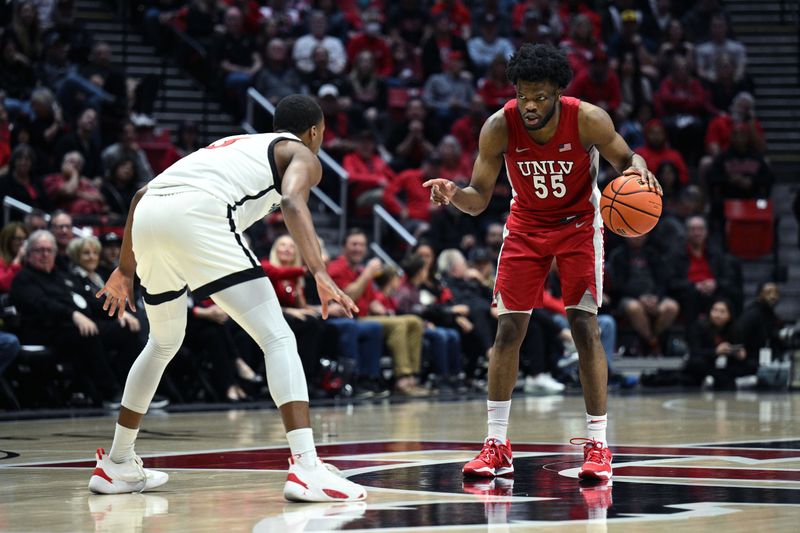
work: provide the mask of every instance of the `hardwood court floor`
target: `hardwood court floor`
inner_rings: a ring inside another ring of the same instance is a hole
[[[95,447],[110,447],[114,421],[112,416],[1,422],[0,431],[0,531],[27,532],[281,532],[351,530],[517,532],[535,528],[553,531],[797,531],[800,511],[800,395],[755,393],[665,393],[611,397],[609,439],[616,456],[613,486],[580,486],[575,477],[581,450],[568,444],[569,438],[584,435],[584,410],[581,396],[514,398],[510,433],[516,471],[514,479],[463,481],[460,471],[463,462],[474,457],[485,431],[485,404],[482,400],[389,402],[313,409],[313,424],[321,455],[369,488],[368,501],[351,504],[290,504],[281,499],[287,452],[278,413],[273,409],[191,413],[148,414],[136,448],[148,466],[166,469],[171,481],[153,493],[110,496],[90,494],[87,487]]]

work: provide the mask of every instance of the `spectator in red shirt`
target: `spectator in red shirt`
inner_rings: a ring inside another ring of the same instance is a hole
[[[367,249],[367,241],[365,233],[359,229],[351,229],[346,238],[341,256],[331,261],[327,269],[330,276],[356,303],[359,309],[358,319],[378,323],[384,328],[386,343],[393,357],[395,378],[395,391],[403,395],[414,396],[427,396],[427,391],[419,386],[416,376],[420,373],[423,328],[422,318],[411,315],[389,316],[388,311],[378,299],[373,281],[383,268],[381,261],[375,257],[362,267]]]
[[[22,269],[22,263],[25,256],[25,251],[23,244],[29,235],[25,225],[19,222],[11,222],[0,230],[0,293],[6,293],[10,291],[12,282],[17,273]]]
[[[368,8],[362,16],[363,31],[352,37],[347,43],[347,55],[351,66],[355,65],[357,56],[363,51],[368,51],[372,53],[378,74],[383,77],[391,76],[393,70],[392,55],[389,45],[385,37],[381,32],[382,15],[376,8]]]
[[[488,68],[486,77],[479,80],[478,85],[478,92],[486,106],[493,110],[501,108],[508,100],[515,98],[516,94],[516,90],[514,86],[508,79],[506,75],[506,70],[507,60],[502,56],[497,56],[491,62]]]
[[[108,207],[100,191],[91,180],[82,175],[83,163],[83,156],[77,151],[72,151],[64,155],[60,172],[51,174],[45,177],[44,182],[45,191],[57,208],[62,209],[71,215],[98,215],[108,211]]]
[[[735,97],[728,113],[722,113],[710,121],[705,138],[706,153],[714,156],[728,149],[730,145],[731,133],[736,125],[743,124],[749,129],[754,148],[762,155],[766,150],[764,131],[759,121],[756,117],[754,108],[755,100],[749,92],[741,92]]]
[[[473,160],[478,148],[478,140],[480,131],[483,124],[488,117],[484,101],[480,93],[473,96],[468,113],[456,121],[451,128],[450,134],[456,137],[459,142],[463,152]]]
[[[576,76],[564,94],[571,95],[594,104],[603,109],[613,116],[621,103],[621,94],[620,83],[616,73],[610,69],[607,54],[599,48],[593,54],[589,68],[583,71]]]
[[[349,178],[349,184],[348,188],[350,197],[356,204],[356,208],[370,208],[381,200],[384,188],[396,179],[396,175],[386,161],[377,153],[375,138],[371,131],[363,130],[356,138],[355,150],[345,155],[343,159],[343,168],[347,171]]]
[[[657,169],[664,163],[671,163],[675,165],[678,170],[678,177],[681,185],[686,185],[689,179],[688,170],[685,162],[681,154],[677,151],[671,148],[667,142],[666,133],[663,125],[659,119],[651,119],[645,126],[645,136],[646,142],[645,146],[639,148],[635,151],[642,156],[650,169]]]
[[[321,86],[317,94],[317,98],[325,120],[325,127],[323,137],[323,148],[333,156],[339,158],[355,148],[355,143],[349,139],[350,127],[348,115],[341,107],[338,88],[332,84],[326,84]]]
[[[441,72],[447,61],[449,54],[453,51],[461,52],[468,64],[466,68],[470,69],[468,52],[466,41],[453,32],[455,24],[445,13],[434,16],[433,22],[433,32],[424,42],[422,48],[422,67],[425,80],[432,75]]]
[[[589,21],[592,34],[595,39],[600,39],[602,31],[602,21],[600,15],[589,7],[584,0],[562,0],[558,13],[561,19],[563,27],[569,27],[570,23],[579,17],[584,17]]]
[[[443,13],[453,24],[453,33],[466,40],[470,37],[471,31],[471,13],[461,0],[437,0],[435,4],[431,9],[431,16],[434,17]]]
[[[41,177],[34,174],[35,161],[36,157],[33,149],[28,144],[18,144],[14,149],[11,154],[8,166],[8,172],[0,176],[0,200],[6,196],[11,197],[35,208],[49,210],[50,204],[43,188]]]
[[[691,75],[686,60],[680,56],[674,56],[671,73],[662,82],[654,98],[657,116],[663,120],[668,132],[671,145],[684,154],[690,164],[696,163],[701,153],[704,129],[704,120],[706,114],[713,111],[708,95],[699,80]]]
[[[456,183],[460,186],[464,186],[468,185],[472,174],[473,161],[471,155],[463,153],[461,146],[457,138],[452,135],[446,135],[440,142],[438,149],[441,159],[441,165],[439,173],[439,177],[447,179]]]
[[[559,48],[563,50],[567,57],[575,77],[588,68],[594,50],[603,45],[593,36],[591,22],[589,18],[583,15],[576,15],[569,25],[570,30],[569,36],[559,43]]]
[[[441,156],[435,152],[426,158],[421,168],[406,170],[398,174],[396,178],[383,190],[383,202],[386,209],[396,217],[398,217],[407,229],[416,235],[421,235],[428,230],[431,213],[435,208],[429,201],[430,191],[422,186],[424,181],[441,177]],[[399,199],[400,195],[406,196],[404,205]]]

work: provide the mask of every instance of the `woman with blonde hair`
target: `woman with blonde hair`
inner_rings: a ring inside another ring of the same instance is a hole
[[[25,253],[25,249],[23,245],[28,236],[28,232],[24,224],[17,222],[10,222],[0,230],[0,292],[5,293],[10,292],[11,284],[15,276],[22,268],[22,263]]]

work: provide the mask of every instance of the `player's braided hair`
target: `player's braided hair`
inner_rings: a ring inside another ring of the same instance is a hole
[[[506,73],[509,80],[516,86],[519,81],[530,82],[540,82],[549,81],[562,89],[566,88],[572,78],[572,70],[566,57],[560,50],[550,45],[525,43],[515,52],[508,62]]]
[[[273,131],[285,131],[297,135],[301,134],[306,131],[312,126],[319,124],[323,117],[321,109],[315,100],[305,95],[294,94],[287,96],[280,100],[276,108],[273,120]]]

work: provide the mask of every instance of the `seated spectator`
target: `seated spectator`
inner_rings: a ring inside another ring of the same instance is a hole
[[[636,152],[644,158],[649,169],[657,169],[664,163],[672,163],[678,170],[678,177],[680,185],[684,185],[688,184],[689,178],[688,170],[685,162],[681,154],[669,146],[667,139],[666,132],[663,125],[659,119],[652,119],[645,126],[644,132],[646,141],[645,146],[637,149]]]
[[[31,140],[30,138],[31,147],[36,151],[37,164],[36,173],[51,171],[57,163],[52,159],[54,149],[58,140],[62,136],[64,124],[60,107],[50,89],[40,87],[34,90],[30,100],[32,115],[32,120],[30,124]]]
[[[49,230],[55,238],[57,246],[56,262],[55,264],[57,269],[67,273],[71,272],[72,265],[67,252],[68,245],[74,237],[73,228],[73,219],[69,214],[61,210],[57,210],[52,215],[50,221]]]
[[[584,17],[589,21],[592,35],[596,39],[600,39],[602,34],[601,18],[599,14],[591,8],[586,0],[568,0],[560,2],[558,14],[561,20],[562,26],[566,27],[572,21],[579,17]]]
[[[682,57],[674,57],[671,74],[664,79],[654,97],[657,116],[662,119],[667,129],[671,145],[683,154],[689,164],[694,164],[701,154],[698,148],[702,146],[703,133],[706,114],[713,111],[707,94],[699,80],[693,77],[688,69],[688,65]]]
[[[349,78],[349,83],[351,90],[351,102],[350,115],[351,121],[357,124],[361,122],[363,127],[370,127],[377,130],[377,122],[387,107],[387,86],[385,80],[377,71],[374,56],[370,50],[361,50],[356,57]]]
[[[300,34],[303,29],[302,25],[304,13],[299,9],[300,5],[292,5],[293,3],[280,0],[271,0],[267,2],[258,2],[261,6],[259,11],[263,17],[263,28],[265,29],[273,24],[277,27],[277,31],[276,35],[270,35],[267,39],[267,34],[262,33],[262,42],[267,42],[276,36],[280,36],[281,38],[294,40]],[[339,27],[336,21],[331,20],[329,11],[321,6],[314,6],[315,9],[320,9],[325,12],[331,31],[335,34]]]
[[[127,89],[126,78],[124,70],[113,63],[112,49],[108,43],[98,42],[93,45],[88,64],[84,64],[79,70],[80,75],[92,82],[114,98],[114,105],[117,111],[127,109]],[[66,114],[65,119],[71,123],[76,116]]]
[[[593,33],[591,20],[586,15],[577,15],[569,22],[569,36],[563,39],[559,44],[559,48],[565,53],[573,72],[575,78],[584,71],[588,69],[591,59],[595,51],[603,45],[598,41]]]
[[[489,15],[479,22],[479,30],[478,34],[470,39],[467,44],[468,52],[476,75],[481,76],[486,73],[495,59],[499,57],[507,61],[514,52],[514,48],[510,40],[499,35],[498,21],[494,15]]]
[[[525,34],[525,27],[531,20],[535,20],[537,26],[541,24],[542,28],[541,33],[546,34],[557,43],[560,39],[565,28],[562,22],[558,9],[558,5],[547,0],[523,0],[515,4],[511,14],[513,31]],[[540,42],[538,41],[530,41],[523,39],[524,42]]]
[[[397,174],[383,191],[383,206],[392,214],[411,232],[418,236],[428,231],[431,213],[438,209],[430,203],[430,192],[421,184],[430,179],[440,178],[441,174],[441,158],[438,153],[432,152],[426,159],[421,168],[405,170]],[[405,197],[405,204],[400,201],[401,195]]]
[[[28,233],[41,229],[48,229],[48,217],[47,213],[40,209],[34,208],[30,213],[26,214],[23,220],[23,223]]]
[[[35,73],[30,62],[25,55],[20,52],[12,36],[8,33],[0,35],[0,88],[6,95],[6,107],[13,116],[19,113],[27,113],[29,108],[26,102],[36,82]]]
[[[93,34],[86,28],[85,23],[75,18],[75,2],[71,0],[58,0],[53,7],[50,16],[52,25],[50,32],[56,32],[65,40],[68,45],[69,49],[68,57],[70,61],[78,65],[82,65],[87,62],[94,43]]]
[[[7,111],[5,107],[4,99],[0,97],[0,176],[6,174],[8,170],[8,166],[11,154],[11,148],[10,139],[11,137],[10,124]]]
[[[705,137],[705,145],[706,153],[713,157],[730,148],[732,131],[737,124],[746,125],[750,133],[752,143],[759,154],[763,155],[766,151],[765,133],[755,111],[755,100],[751,93],[743,92],[737,94],[734,98],[728,113],[722,113],[716,116],[709,124]]]
[[[329,52],[324,46],[319,45],[312,50],[311,59],[313,63],[313,70],[309,73],[301,73],[310,94],[314,95],[318,95],[322,86],[327,85],[333,85],[337,89],[340,101],[340,106],[346,110],[349,106],[349,99],[351,91],[348,78],[342,74],[335,73],[330,69]]]
[[[342,9],[335,0],[313,0],[311,3],[311,9],[322,11],[327,22],[328,30],[328,34],[346,42],[349,33],[353,28],[357,26],[358,18],[358,11],[354,9]],[[301,21],[301,13],[299,9],[292,8],[282,1],[277,2],[273,1],[272,12],[281,17],[280,19],[293,34],[297,34],[297,27]],[[269,17],[269,12],[262,8],[262,12]],[[277,6],[282,4],[286,6],[279,10]]]
[[[413,47],[419,48],[423,38],[429,18],[427,12],[422,8],[417,0],[403,0],[399,2],[390,2],[388,9],[388,15],[386,18],[387,31],[391,42],[395,43],[402,42],[407,43]]]
[[[190,120],[183,120],[180,124],[176,133],[176,138],[175,147],[178,157],[181,158],[202,148],[197,124]]]
[[[42,51],[42,40],[43,34],[37,12],[36,6],[32,0],[22,0],[15,3],[10,27],[7,28],[8,33],[11,35],[20,51],[32,65],[40,59]]]
[[[452,135],[446,135],[440,142],[437,150],[441,160],[441,165],[439,171],[439,177],[452,181],[463,187],[469,184],[472,173],[473,160],[470,154],[463,153],[461,147],[457,138]]]
[[[515,40],[520,45],[523,43],[558,45],[562,37],[562,29],[561,20],[555,12],[549,9],[549,4],[545,6],[546,10],[552,12],[548,20],[547,14],[538,9],[532,9],[525,12]],[[515,7],[518,7],[525,4],[519,4]],[[546,23],[549,19],[550,24]]]
[[[733,127],[730,147],[715,158],[708,172],[707,180],[712,201],[711,210],[713,220],[718,223],[722,223],[724,201],[728,199],[745,199],[770,198],[771,188],[775,178],[773,173],[763,156],[759,154],[751,136],[751,125],[739,124]]]
[[[59,168],[67,152],[78,151],[82,157],[83,161],[82,167],[84,174],[91,179],[100,178],[105,174],[102,164],[102,150],[98,125],[98,113],[93,109],[87,108],[79,116],[75,130],[62,136],[56,144],[54,158],[55,168]]]
[[[44,178],[44,188],[53,205],[74,216],[85,216],[98,215],[108,212],[108,207],[100,191],[91,180],[83,175],[84,160],[79,151],[72,151],[65,154],[61,166],[61,172],[50,174]]]
[[[456,24],[446,14],[438,14],[432,18],[433,31],[424,41],[422,47],[422,67],[423,79],[428,79],[433,75],[443,71],[443,66],[447,64],[450,52],[460,52],[462,60],[468,60],[468,50],[465,40],[457,34]]]
[[[476,237],[479,233],[479,227],[476,219],[451,205],[447,205],[443,208],[435,210],[430,216],[430,230],[426,233],[426,237],[436,250],[441,250],[454,248],[466,253],[476,244]]]
[[[347,41],[347,57],[350,64],[354,67],[358,64],[358,56],[365,51],[371,53],[376,73],[379,77],[383,78],[391,75],[393,71],[392,56],[390,47],[385,37],[381,32],[382,16],[377,7],[368,7],[363,13],[361,18],[363,31],[355,34]]]
[[[285,96],[303,92],[303,84],[299,73],[293,66],[289,57],[289,48],[284,40],[279,38],[274,38],[267,43],[265,49],[263,67],[256,74],[253,81],[253,86],[274,105]]]
[[[219,17],[219,8],[216,0],[190,0],[185,13],[185,30],[188,35],[199,42],[204,48],[210,48],[213,39],[214,29]]]
[[[467,114],[455,121],[449,133],[456,137],[462,149],[464,156],[473,160],[477,152],[479,135],[482,126],[488,117],[486,106],[482,97],[480,94],[474,95]]]
[[[507,101],[516,97],[516,90],[514,86],[508,79],[506,75],[506,71],[507,61],[505,56],[496,56],[488,65],[485,76],[478,81],[478,93],[486,106],[493,110],[500,109]]]
[[[681,308],[675,300],[667,296],[667,289],[669,285],[671,261],[665,259],[652,245],[647,247],[648,233],[640,236],[625,239],[623,245],[615,249],[609,254],[607,266],[611,296],[640,339],[642,351],[646,354],[662,354],[663,333],[673,324]]]
[[[153,179],[154,173],[151,167],[146,154],[141,148],[137,142],[136,129],[133,123],[129,121],[124,123],[120,132],[118,142],[110,145],[102,152],[103,167],[108,170],[124,159],[130,160],[134,162],[136,169],[135,175],[137,179],[136,183],[146,183]]]
[[[755,373],[752,362],[747,360],[747,353],[740,341],[735,326],[735,317],[731,304],[723,299],[717,299],[712,303],[708,316],[690,324],[688,337],[689,357],[684,370],[691,384],[709,386],[719,389],[734,388],[736,378]]]
[[[50,203],[44,190],[42,179],[33,173],[35,162],[35,154],[32,148],[26,144],[18,144],[11,154],[8,167],[8,172],[0,177],[0,199],[8,196],[38,209],[46,210],[50,209]]]
[[[311,57],[316,47],[323,46],[328,52],[328,68],[335,74],[341,74],[345,69],[347,62],[347,55],[341,40],[328,34],[328,26],[325,14],[321,11],[313,11],[309,16],[308,23],[310,32],[302,36],[295,42],[292,55],[295,67],[303,73],[310,74],[314,68],[314,63]]]
[[[218,36],[214,48],[215,61],[221,69],[222,79],[228,100],[234,105],[234,112],[240,117],[244,110],[245,91],[250,86],[254,76],[261,68],[262,64],[260,55],[257,51],[253,37],[246,33],[242,11],[237,7],[229,7],[224,14],[225,32]]]
[[[739,80],[734,79],[735,71],[735,66],[729,55],[725,54],[720,54],[716,59],[716,77],[714,81],[708,83],[708,87],[713,107],[719,110],[727,110],[732,108],[735,99],[739,94],[744,93],[752,95],[754,91],[754,85],[749,77],[745,76]]]
[[[376,279],[377,286],[394,300],[397,312],[420,316],[427,322],[423,335],[428,343],[427,358],[432,364],[432,369],[438,379],[431,384],[437,387],[441,390],[449,390],[463,388],[462,370],[461,337],[455,317],[465,318],[463,314],[458,316],[455,311],[469,312],[464,306],[446,306],[432,302],[424,302],[420,288],[429,277],[429,270],[423,258],[412,254],[403,263],[405,278],[401,280],[396,274],[392,277],[384,273]]]
[[[91,393],[97,391],[96,401],[110,402],[119,400],[121,389],[114,370],[115,366],[122,367],[132,362],[140,348],[133,333],[102,311],[102,305],[94,296],[94,291],[87,291],[82,283],[76,283],[69,274],[55,268],[55,260],[57,249],[53,235],[44,230],[32,233],[26,243],[26,257],[25,264],[12,283],[11,298],[20,315],[20,342],[28,344],[43,344],[55,350],[59,357],[70,362],[76,369],[75,375]],[[117,360],[120,364],[116,366],[107,350],[114,348],[118,353]]]
[[[633,53],[639,61],[642,71],[648,76],[657,78],[659,74],[656,64],[657,45],[650,35],[641,31],[643,20],[642,12],[631,9],[622,10],[621,17],[622,32],[611,36],[608,40],[608,54],[616,67],[625,53]]]
[[[470,10],[472,15],[472,34],[474,35],[480,32],[481,24],[486,20],[492,18],[498,29],[498,34],[504,37],[511,37],[513,33],[512,24],[512,18],[513,10],[508,10],[504,2],[497,0],[489,0],[478,3],[474,3]]]
[[[395,391],[402,395],[415,396],[426,396],[428,391],[419,386],[417,377],[420,373],[423,324],[421,318],[411,315],[389,316],[387,310],[377,299],[373,280],[382,268],[381,261],[375,258],[369,261],[365,266],[361,266],[367,251],[367,240],[363,230],[353,229],[348,232],[342,254],[339,258],[332,260],[328,266],[328,273],[336,284],[341,287],[356,303],[359,308],[359,320],[370,321],[380,324],[384,329],[386,343],[393,357],[395,381]]]
[[[448,56],[448,60],[444,67],[443,72],[431,75],[424,84],[423,99],[425,103],[433,112],[436,118],[443,123],[445,129],[449,129],[453,122],[465,114],[474,93],[471,79],[465,76],[463,54],[457,51],[452,51]]]
[[[270,251],[269,258],[262,259],[260,263],[274,287],[285,319],[295,335],[297,342],[297,347],[309,385],[316,387],[320,385],[320,360],[324,357],[335,360],[339,359],[339,350],[331,347],[339,345],[339,339],[335,327],[322,320],[321,309],[307,305],[303,291],[305,270],[299,253],[291,236],[283,235],[275,240]],[[375,359],[379,359],[379,354],[374,354]]]
[[[471,12],[461,0],[436,0],[430,11],[430,16],[435,17],[445,15],[452,23],[451,31],[464,39],[469,39],[471,32]]]
[[[110,213],[114,213],[118,215],[118,220],[125,220],[132,200],[139,187],[140,181],[136,166],[131,158],[121,158],[109,167],[109,173],[101,187],[101,193]]]
[[[430,115],[422,99],[414,97],[407,101],[404,120],[392,122],[391,128],[386,139],[386,147],[394,156],[391,167],[396,171],[419,167],[424,159],[434,150],[442,135],[441,129],[437,120]]]
[[[97,267],[97,273],[106,281],[113,271],[119,264],[121,248],[121,238],[116,232],[107,232],[100,237],[101,249],[99,264]]]
[[[779,288],[775,282],[768,281],[759,284],[757,288],[757,298],[746,307],[736,324],[737,335],[744,347],[746,354],[737,370],[739,376],[756,374],[760,361],[760,350],[769,348],[771,357],[774,358],[782,354],[782,342],[778,334],[782,321],[775,311],[780,298]]]
[[[684,319],[688,325],[695,323],[698,318],[707,314],[713,301],[724,298],[734,306],[732,310],[740,310],[743,301],[741,273],[736,262],[708,241],[708,229],[705,219],[701,216],[690,216],[686,221],[686,246],[682,249],[678,248],[678,253],[674,260],[675,267],[671,290],[680,301]]]
[[[10,222],[4,226],[0,232],[0,293],[7,293],[10,291],[12,282],[17,273],[22,269],[25,250],[23,245],[28,236],[28,231],[22,223],[18,222]]]
[[[687,63],[690,70],[694,70],[694,66],[695,48],[693,43],[686,39],[683,26],[680,20],[676,18],[672,18],[668,27],[665,38],[661,44],[658,51],[657,62],[659,72],[662,76],[666,74],[670,71],[674,57],[682,57]]]
[[[341,160],[345,153],[355,150],[355,143],[351,138],[351,124],[347,113],[342,107],[339,98],[340,94],[336,86],[332,84],[324,84],[317,93],[317,99],[323,114],[325,125],[322,146],[324,150],[337,159]]]
[[[356,138],[355,150],[345,155],[342,164],[349,177],[348,192],[358,209],[369,208],[382,200],[384,188],[396,179],[395,173],[377,152],[375,138],[371,131],[363,130]]]
[[[621,57],[617,72],[620,88],[620,104],[616,112],[616,122],[623,122],[631,119],[643,104],[652,104],[653,93],[650,81],[641,71],[640,64],[636,54],[627,51]]]
[[[618,127],[618,131],[625,141],[628,143],[629,147],[635,150],[643,146],[645,141],[644,136],[644,125],[653,118],[654,114],[653,104],[644,102],[639,105],[639,106],[628,119],[622,121]]]
[[[605,52],[597,49],[593,54],[589,67],[581,72],[574,78],[565,92],[565,94],[593,103],[614,117],[621,101],[620,82],[615,72],[609,68],[608,58]]]
[[[726,55],[732,63],[734,68],[734,80],[739,81],[744,78],[747,59],[745,46],[741,43],[728,38],[728,22],[726,16],[721,13],[717,13],[711,19],[709,31],[710,35],[710,40],[699,45],[696,50],[697,69],[698,75],[703,81],[712,82],[717,81],[718,73],[717,68],[719,56]]]

